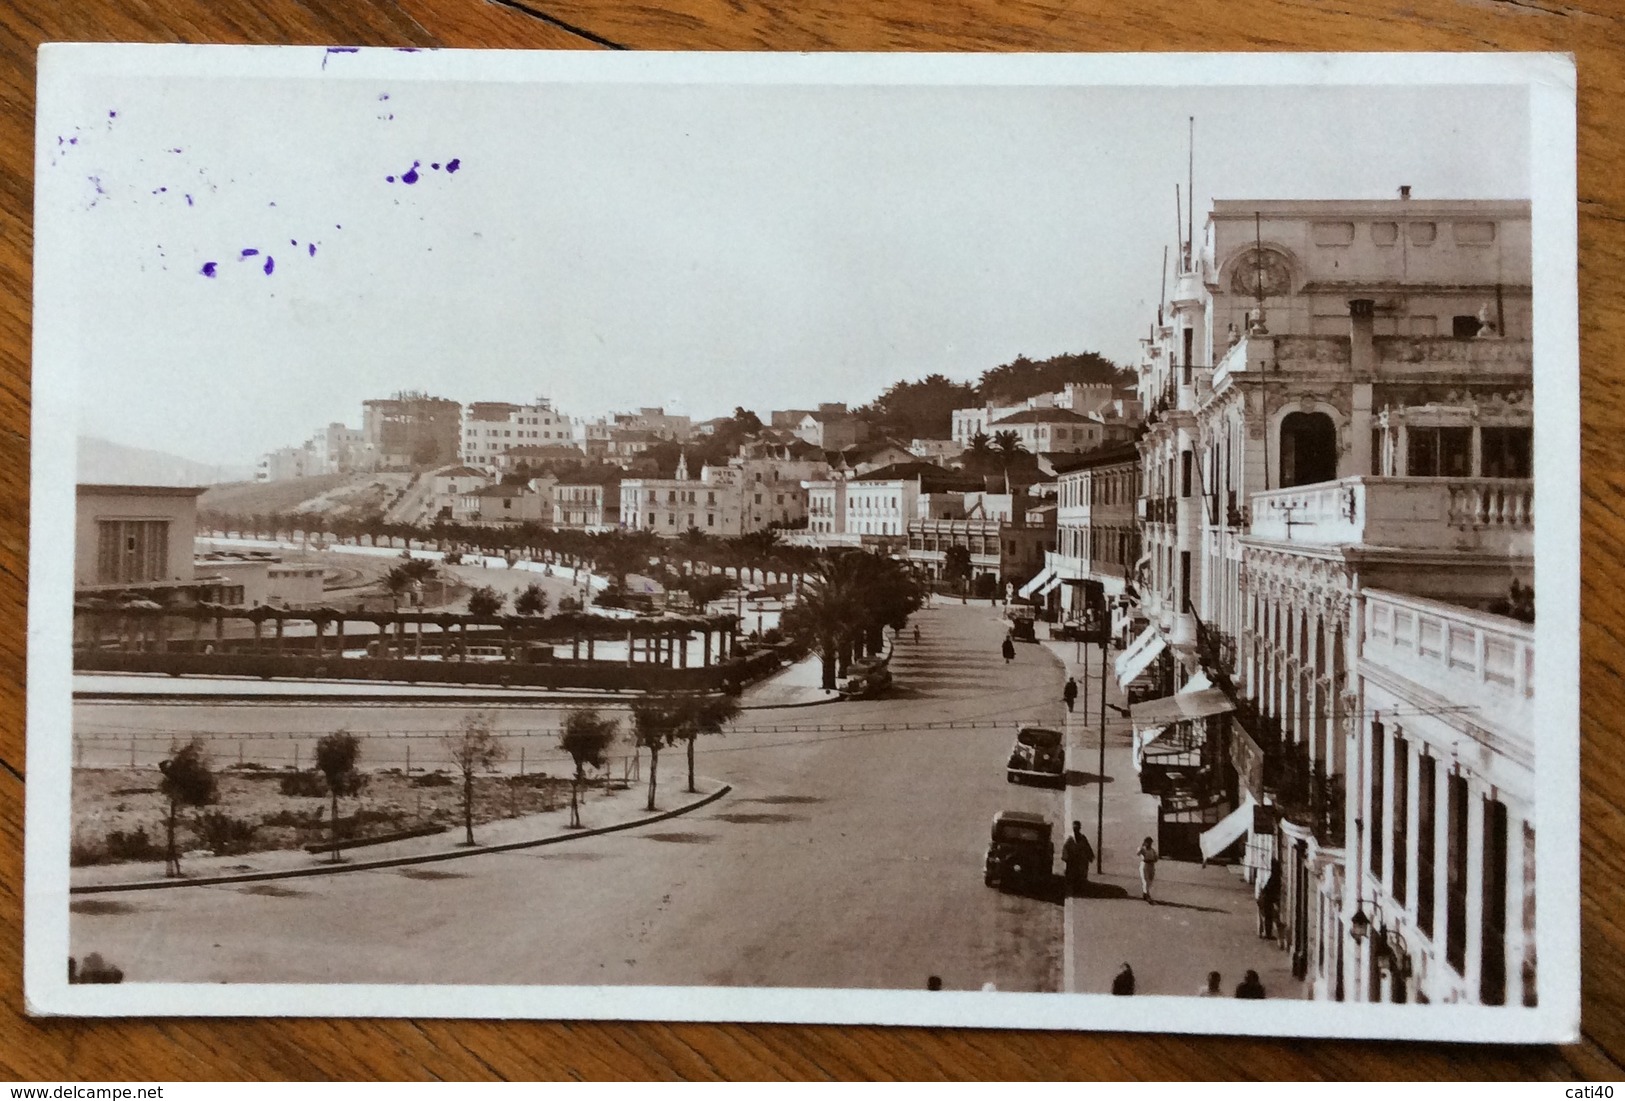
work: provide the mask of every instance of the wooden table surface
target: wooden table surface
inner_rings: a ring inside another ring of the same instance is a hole
[[[1624,603],[1625,522],[1616,508],[1625,477],[1625,404],[1612,382],[1625,355],[1625,309],[1606,272],[1625,269],[1625,7],[1616,0],[1182,0],[880,0],[841,4],[828,0],[522,0],[9,0],[0,17],[0,624],[0,1078],[49,1081],[271,1079],[836,1078],[1422,1078],[1618,1080],[1625,1060],[1622,793],[1625,647],[1613,621]],[[1574,52],[1579,66],[1579,199],[1584,413],[1583,866],[1584,1042],[1569,1048],[1498,1048],[973,1030],[587,1023],[306,1020],[169,1020],[77,1022],[26,1018],[21,989],[25,623],[34,55],[42,41],[397,45],[569,49],[1008,51],[1299,50],[1533,50]]]

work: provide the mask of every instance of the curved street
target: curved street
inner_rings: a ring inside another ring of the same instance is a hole
[[[920,642],[904,631],[891,666],[897,682],[884,699],[747,715],[736,732],[700,742],[699,771],[734,785],[733,794],[692,814],[636,830],[537,849],[477,856],[426,867],[366,871],[276,883],[204,887],[75,898],[71,929],[74,954],[101,953],[135,981],[600,984],[919,988],[937,974],[947,989],[1056,990],[1061,985],[1062,900],[1001,893],[983,886],[981,865],[992,815],[1007,808],[1040,811],[1060,825],[1061,792],[1006,784],[1003,765],[1020,721],[1061,722],[1061,665],[1043,646],[1022,645],[1008,666],[998,654],[1005,627],[995,607],[953,602],[919,612]],[[75,726],[166,732],[204,722],[229,742],[232,721],[263,732],[279,722],[364,732],[393,730],[391,709],[337,707],[273,709],[81,704]],[[681,788],[682,754],[670,751],[661,761],[662,805]],[[411,708],[424,721],[455,726],[459,710]],[[955,728],[908,729],[902,726],[950,722]]]

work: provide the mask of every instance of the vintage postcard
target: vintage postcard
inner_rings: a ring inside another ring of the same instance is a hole
[[[26,992],[36,1014],[383,1015],[846,1022],[1524,1041],[1571,1040],[1578,1032],[1578,394],[1574,66],[1554,55],[783,56],[50,45],[40,54],[30,616]]]

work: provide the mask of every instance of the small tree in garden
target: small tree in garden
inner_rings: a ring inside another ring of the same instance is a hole
[[[585,767],[589,765],[601,769],[607,760],[607,751],[619,732],[619,720],[601,717],[597,711],[589,708],[572,710],[567,715],[560,739],[560,746],[573,759],[575,767],[571,789],[571,828],[581,827],[578,798],[579,787],[584,778]]]
[[[325,777],[331,801],[331,836],[332,844],[331,861],[337,863],[340,859],[338,820],[338,798],[358,794],[364,784],[364,777],[355,767],[360,751],[360,743],[356,736],[344,729],[325,736],[318,741],[315,753],[315,768]]]
[[[514,611],[521,616],[540,616],[545,614],[549,605],[549,595],[538,583],[532,583],[515,597]]]
[[[168,803],[166,822],[166,876],[179,876],[181,871],[176,843],[176,828],[179,809],[183,806],[200,807],[215,803],[217,795],[217,786],[202,739],[194,737],[184,747],[172,744],[170,758],[161,762],[158,768],[163,776],[158,789]]]
[[[660,748],[674,744],[687,717],[687,702],[679,696],[666,695],[649,697],[634,703],[632,708],[634,743],[650,751],[650,759],[647,810],[655,811],[658,759]]]
[[[473,845],[474,778],[478,771],[490,771],[507,756],[506,747],[493,734],[493,718],[489,713],[477,712],[465,717],[459,731],[443,740],[443,745],[453,765],[461,776],[463,784],[463,812],[466,834],[466,844]]]
[[[702,734],[721,734],[724,727],[738,717],[741,711],[740,705],[734,697],[725,695],[694,697],[689,700],[685,720],[676,732],[676,737],[686,742],[686,749],[688,776],[688,792],[696,793],[694,764],[696,738]]]
[[[472,590],[468,600],[469,614],[476,616],[494,616],[498,614],[506,602],[506,597],[490,586],[483,586]]]

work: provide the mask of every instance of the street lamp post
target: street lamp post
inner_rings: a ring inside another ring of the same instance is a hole
[[[1101,674],[1099,720],[1099,738],[1097,776],[1097,835],[1095,848],[1097,861],[1096,875],[1103,874],[1103,804],[1104,796],[1106,681],[1107,644],[1103,635],[1101,641]]]

